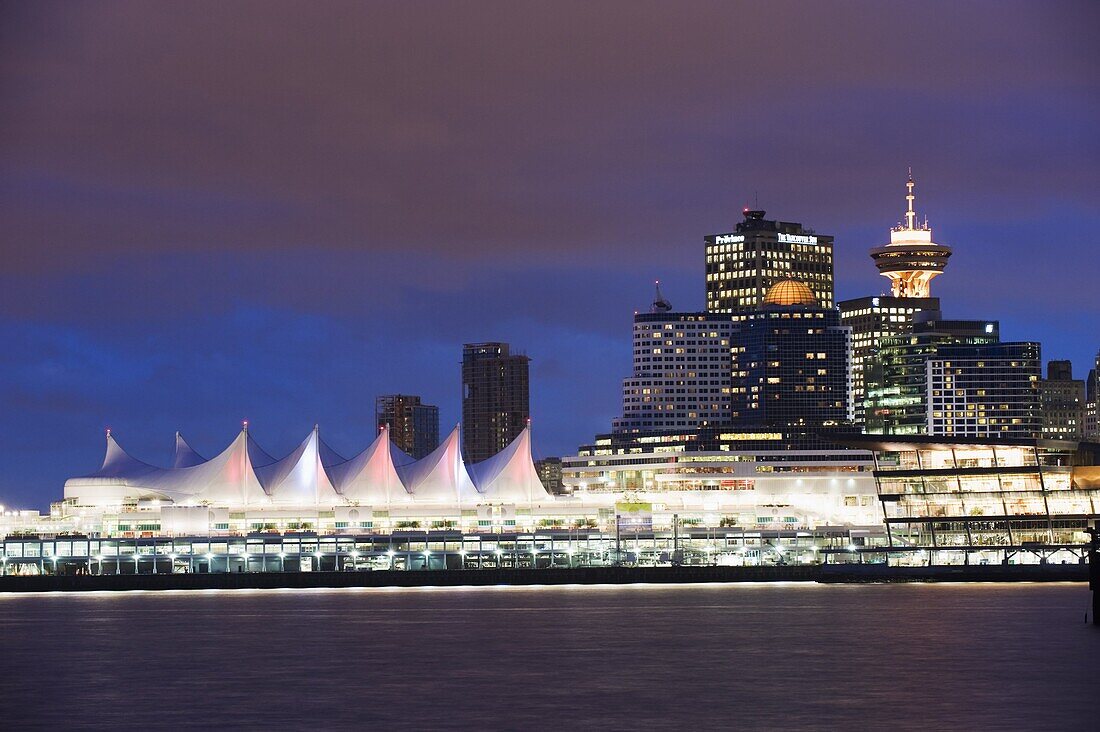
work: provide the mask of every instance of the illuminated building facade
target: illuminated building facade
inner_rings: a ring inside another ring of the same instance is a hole
[[[622,382],[622,416],[613,420],[612,429],[617,432],[634,432],[675,428],[691,429],[729,419],[732,363],[730,345],[734,324],[728,315],[701,313],[675,313],[661,310],[656,304],[650,313],[639,313],[634,316],[633,335],[633,374]],[[661,297],[656,302],[667,304]]]
[[[1039,437],[1042,422],[1039,384],[1042,366],[1040,344],[1033,342],[1018,342],[968,346],[945,346],[927,361],[928,407],[927,434],[987,438],[1003,437],[1018,438]]]
[[[713,313],[732,313],[761,305],[770,287],[780,280],[795,279],[808,285],[822,307],[831,308],[834,303],[833,262],[833,236],[820,235],[798,223],[765,220],[765,211],[745,209],[743,222],[739,223],[734,232],[704,237],[706,260],[706,311]]]
[[[948,442],[929,436],[896,440],[866,436],[849,440],[850,445],[873,451],[876,486],[890,543],[897,561],[922,561],[930,563],[1003,563],[1083,561],[1084,529],[1100,515],[1100,445],[1085,442],[1042,440],[955,440]],[[920,556],[930,550],[936,557]]]
[[[872,533],[881,521],[877,514],[869,453],[840,445],[827,431],[820,434],[787,430],[740,430],[730,427],[710,427],[699,430],[650,432],[642,435],[613,433],[597,436],[592,444],[581,446],[577,456],[563,457],[563,480],[567,493],[584,502],[609,495],[649,506],[654,521],[664,525],[675,515],[688,525],[738,527],[745,530],[782,528],[808,530],[830,525],[860,526]]]
[[[570,526],[515,527],[467,532],[454,529],[405,530],[389,533],[361,530],[230,533],[140,537],[62,535],[54,537],[0,535],[0,575],[88,575],[403,570],[482,569],[511,568],[534,569],[619,565],[634,566],[817,564],[828,556],[830,562],[860,562],[863,552],[873,552],[886,542],[883,531],[827,525],[810,531],[786,526],[774,528],[700,527],[691,522],[678,522],[674,528],[628,527],[620,524],[618,530],[595,527],[595,521],[584,520]]]
[[[866,395],[865,372],[873,362],[882,339],[906,333],[911,330],[914,317],[919,312],[940,311],[940,298],[895,297],[891,295],[847,299],[838,303],[841,323],[852,329],[852,353],[850,367],[851,384],[850,397],[854,424],[865,425],[865,401]]]
[[[1041,436],[1047,439],[1075,440],[1085,438],[1085,423],[1087,396],[1085,381],[1072,379],[1072,362],[1064,360],[1053,360],[1048,362],[1047,377],[1040,382],[1041,411],[1042,415]]]
[[[789,279],[776,282],[767,292],[760,306],[744,310],[733,316],[736,324],[732,342],[734,378],[732,388],[731,424],[782,427],[843,425],[850,423],[848,367],[851,344],[851,330],[840,323],[836,308],[822,306],[811,288],[800,281]]]
[[[916,435],[928,433],[930,414],[928,361],[946,346],[991,344],[999,342],[999,325],[996,321],[942,320],[936,312],[924,312],[916,316],[910,333],[882,338],[870,368],[865,370],[866,400],[866,432],[876,434]]]
[[[836,308],[821,306],[815,293],[804,283],[789,279],[772,284],[760,305],[733,313],[673,313],[659,292],[650,313],[635,315],[633,335],[633,374],[623,382],[622,416],[613,420],[613,432],[634,433],[671,429],[690,430],[717,424],[748,426],[837,426],[850,422],[848,372],[851,330],[841,325]]]

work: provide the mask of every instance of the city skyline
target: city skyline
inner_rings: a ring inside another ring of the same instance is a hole
[[[40,29],[37,9],[9,9],[11,37],[4,50],[6,116],[0,182],[13,211],[2,241],[8,267],[0,277],[0,326],[8,346],[0,367],[4,455],[16,467],[0,480],[0,503],[42,507],[68,476],[84,473],[99,461],[101,429],[111,426],[136,455],[169,457],[177,428],[205,455],[244,417],[254,421],[273,454],[293,450],[303,429],[319,421],[335,448],[345,450],[373,432],[373,396],[392,392],[421,393],[451,426],[461,412],[458,362],[463,342],[506,340],[530,355],[535,457],[568,454],[609,425],[619,410],[619,380],[630,370],[630,315],[646,307],[656,277],[677,311],[704,310],[703,236],[733,228],[746,204],[835,237],[836,301],[889,292],[867,254],[903,214],[905,170],[912,165],[922,213],[953,252],[950,267],[933,285],[950,318],[997,318],[1005,341],[1041,341],[1044,361],[1069,358],[1082,378],[1097,353],[1094,238],[1100,224],[1097,205],[1096,64],[1076,9],[1013,7],[995,18],[965,8],[940,21],[935,10],[908,9],[906,22],[869,13],[868,48],[831,51],[800,31],[784,50],[756,44],[713,50],[733,18],[702,8],[664,18],[693,42],[663,40],[652,56],[683,61],[658,74],[639,58],[649,42],[644,25],[626,27],[633,68],[597,42],[618,20],[593,8],[590,34],[547,23],[535,44],[506,43],[488,59],[438,32],[412,32],[400,16],[371,15],[380,28],[417,35],[415,57],[396,85],[361,70],[371,65],[346,43],[324,52],[289,36],[294,13],[274,12],[260,22],[285,45],[290,62],[311,51],[304,79],[332,81],[307,95],[292,74],[269,71],[262,46],[239,42],[241,57],[220,80],[200,55],[154,57],[148,70],[122,71],[142,31],[172,24],[149,8],[118,24],[74,12],[83,40],[49,67],[42,55],[67,43],[56,23]],[[234,114],[286,95],[306,96],[333,121],[319,131],[306,116],[236,124]],[[431,87],[439,100],[408,96],[403,86],[441,71],[432,43],[494,83]],[[239,41],[246,30],[227,16],[184,23],[176,37],[202,42],[221,21],[218,44]],[[771,89],[747,121],[730,114],[746,84]],[[572,43],[582,64],[549,75],[533,73],[557,57],[555,41]],[[206,124],[223,125],[243,147],[230,155],[198,132]],[[486,102],[505,104],[489,135],[477,132]],[[469,31],[502,37],[530,22],[510,15],[492,30]],[[898,24],[912,30],[912,40],[892,47],[879,37]],[[1034,69],[1012,47],[1023,40],[1048,62]],[[916,70],[908,52],[919,45],[942,51]],[[887,82],[906,71],[912,94],[901,98]],[[772,10],[736,17],[741,26],[772,22]],[[526,52],[535,60],[509,76],[504,68]],[[823,34],[845,20],[821,10]],[[567,98],[576,120],[551,112]],[[504,103],[525,88],[527,105]],[[156,115],[156,104],[170,103],[174,114]],[[851,128],[850,104],[865,117]],[[876,56],[883,69],[859,68]],[[197,84],[211,99],[187,95]],[[123,81],[97,83],[90,72]],[[675,114],[650,115],[669,103]],[[359,80],[369,91],[347,92]]]

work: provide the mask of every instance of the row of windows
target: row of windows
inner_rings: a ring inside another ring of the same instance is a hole
[[[666,323],[662,325],[656,325],[650,322],[645,322],[641,323],[635,323],[634,330],[639,331],[651,330],[654,337],[667,337],[669,334],[664,331],[674,331],[676,337],[684,337],[686,331],[693,330],[710,331],[711,337],[717,337],[717,332],[712,330],[715,326],[709,323],[694,323],[686,322]]]
[[[793,271],[788,268],[784,269],[764,268],[766,269],[755,269],[732,272],[711,273],[706,275],[707,282],[712,282],[723,280],[734,280],[738,281],[753,280],[760,278],[789,278]],[[809,272],[800,270],[795,272],[797,279],[804,280],[806,284],[812,286],[815,281],[832,283],[832,276],[830,272]],[[755,283],[757,288],[764,289],[760,283]]]
[[[652,348],[634,348],[634,355],[642,355],[650,352],[654,354],[670,353],[677,354],[719,354],[728,353],[728,348],[711,348],[673,347],[669,341],[667,346]]]
[[[664,386],[668,387],[689,385],[694,387],[713,386],[722,386],[731,383],[730,374],[728,373],[700,374],[704,378],[694,379],[671,379],[665,380],[659,379],[647,379],[643,381],[639,378],[624,380],[623,385],[624,391],[637,389],[643,386]],[[726,378],[705,378],[709,376],[716,377],[723,376]]]

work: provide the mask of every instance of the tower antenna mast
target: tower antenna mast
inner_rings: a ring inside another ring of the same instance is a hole
[[[915,196],[913,192],[915,184],[912,175],[912,170],[910,166],[908,169],[907,194],[906,198],[907,202],[907,211],[905,215],[907,223],[907,228],[912,231],[915,227],[915,220],[916,214],[914,207]]]

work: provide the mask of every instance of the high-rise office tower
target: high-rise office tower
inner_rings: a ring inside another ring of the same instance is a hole
[[[839,426],[850,422],[848,375],[851,330],[841,324],[835,307],[822,305],[817,295],[804,283],[789,278],[774,284],[766,294],[761,305],[733,316],[736,325],[731,337],[733,364],[731,424],[745,426],[794,427],[800,426],[819,427]]]
[[[1095,360],[1094,368],[1090,370],[1086,380],[1086,399],[1083,432],[1084,439],[1092,441],[1100,441],[1100,395],[1100,357],[1099,352]]]
[[[883,338],[872,368],[867,371],[866,432],[901,435],[924,434],[979,437],[1036,437],[1040,428],[1039,384],[1041,368],[1039,343],[999,343],[999,325],[994,321],[941,320],[937,312],[918,313],[910,333]]]
[[[513,441],[526,426],[530,415],[529,392],[529,358],[525,355],[511,354],[509,344],[496,342],[464,344],[462,368],[462,418],[463,451],[467,462],[477,462],[493,456]]]
[[[765,211],[745,209],[743,221],[737,225],[734,232],[705,236],[706,310],[713,313],[732,313],[761,305],[770,287],[781,280],[793,279],[808,285],[821,307],[832,307],[834,303],[833,274],[833,237],[817,234],[798,223],[764,220]]]
[[[1085,428],[1086,400],[1086,381],[1072,379],[1072,363],[1067,360],[1053,360],[1048,362],[1047,377],[1040,382],[1042,420],[1041,437],[1052,439],[1077,440],[1084,438]]]
[[[419,396],[395,394],[376,397],[375,409],[376,423],[379,426],[385,425],[389,427],[391,441],[400,449],[417,459],[427,456],[439,445],[439,411],[437,406],[422,404]]]
[[[890,244],[872,249],[871,256],[881,273],[891,280],[891,294],[858,298],[839,302],[842,323],[852,328],[853,345],[851,367],[851,401],[855,423],[861,425],[865,423],[865,403],[866,396],[865,375],[882,339],[910,331],[915,313],[940,310],[940,299],[930,296],[930,280],[944,271],[950,248],[931,242],[931,231],[926,221],[921,226],[916,223],[914,184],[910,171],[907,187],[905,224],[899,224],[890,231]]]
[[[661,293],[659,287],[649,313],[635,313],[633,331],[633,373],[622,382],[622,416],[613,420],[612,430],[616,433],[639,432],[675,428],[695,429],[710,424],[717,424],[729,420],[731,372],[730,338],[735,326],[730,316],[721,314],[671,312],[671,306]]]
[[[874,358],[865,370],[866,402],[866,433],[926,434],[928,430],[928,388],[927,359],[935,356],[939,348],[949,345],[978,345],[999,342],[999,323],[995,321],[976,321],[944,320],[939,312],[925,312],[916,315],[910,333],[881,338]]]
[[[862,426],[865,422],[865,401],[866,397],[865,372],[869,368],[883,338],[910,332],[916,313],[940,310],[939,298],[924,298],[881,296],[874,296],[847,300],[839,303],[841,322],[852,329],[851,390],[850,399],[855,424]]]
[[[1035,438],[1041,435],[1042,419],[1039,383],[1041,379],[1042,367],[1040,344],[1035,342],[1016,342],[967,346],[957,345],[943,346],[927,363],[929,397],[927,411],[927,434],[984,438]]]

